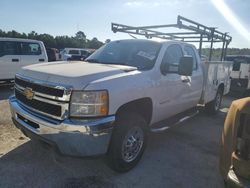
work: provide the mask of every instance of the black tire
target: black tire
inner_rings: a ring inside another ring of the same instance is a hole
[[[109,166],[114,170],[118,172],[126,172],[130,170],[137,165],[137,164],[141,158],[147,144],[147,133],[148,135],[147,125],[146,121],[140,115],[129,113],[122,113],[118,118],[118,119],[115,124],[115,128],[113,132],[107,158]],[[129,156],[128,154],[128,156],[122,155],[129,152],[124,152],[125,146],[124,147],[125,142],[127,145],[128,143],[132,144],[132,148],[131,146],[126,146],[131,148],[136,151],[134,152],[136,153],[134,157],[131,161],[128,160]],[[134,134],[143,134],[142,143],[140,141],[136,141],[141,139],[137,139],[137,135],[131,137],[135,140],[131,141],[129,139],[129,134],[136,130],[139,132]],[[126,157],[127,161],[125,159]]]
[[[220,108],[223,95],[223,91],[220,87],[217,92],[214,100],[206,104],[205,107],[206,112],[213,115],[217,114]]]

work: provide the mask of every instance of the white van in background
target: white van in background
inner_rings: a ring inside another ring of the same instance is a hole
[[[80,61],[86,59],[92,52],[90,50],[81,48],[65,48],[60,52],[61,60],[66,61]]]
[[[5,81],[14,79],[16,72],[18,72],[21,68],[21,67],[37,63],[48,62],[48,59],[44,44],[40,41],[27,39],[9,38],[1,38],[0,36],[0,81]]]
[[[231,61],[233,62],[233,66],[231,74],[231,85],[230,89],[232,93],[233,92],[240,94],[238,95],[248,95],[248,94],[250,90],[250,55],[230,55],[226,56],[226,58],[227,61]]]

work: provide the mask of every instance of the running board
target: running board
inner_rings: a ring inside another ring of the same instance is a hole
[[[163,132],[170,128],[169,126],[164,126],[166,127],[156,128],[151,128],[151,132],[158,133],[159,132]]]
[[[169,123],[166,122],[161,124],[166,124],[165,125],[159,126],[160,124],[156,127],[158,128],[153,127],[151,128],[151,132],[156,133],[163,132],[170,128],[171,127],[172,127],[176,125],[180,124],[185,121],[197,115],[200,112],[197,110],[191,114],[187,115],[180,119],[176,121],[171,123],[171,124],[168,125],[170,126],[166,125],[167,124]]]

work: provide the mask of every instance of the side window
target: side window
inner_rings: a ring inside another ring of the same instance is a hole
[[[20,55],[19,50],[19,48],[17,42],[9,41],[0,41],[0,57],[1,57],[5,55]]]
[[[197,70],[197,61],[195,52],[193,48],[189,46],[185,46],[184,48],[186,55],[189,55],[193,57],[193,70]]]
[[[178,73],[178,68],[180,60],[183,55],[182,50],[180,46],[176,44],[173,44],[168,47],[164,55],[161,66],[161,71],[163,74],[170,73]]]
[[[40,55],[41,53],[41,49],[39,44],[37,43],[22,42],[21,45],[22,56],[23,55]]]

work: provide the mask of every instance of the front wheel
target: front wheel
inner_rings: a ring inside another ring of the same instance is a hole
[[[221,103],[223,95],[223,90],[219,88],[213,101],[212,101],[205,105],[205,107],[206,111],[210,114],[214,114],[218,113],[219,110],[221,106]]]
[[[128,171],[137,165],[143,153],[146,146],[147,140],[147,126],[146,122],[140,115],[134,114],[130,114],[126,113],[128,114],[123,114],[118,117],[112,137],[108,153],[108,162],[110,167],[114,170],[118,172],[124,172]]]

